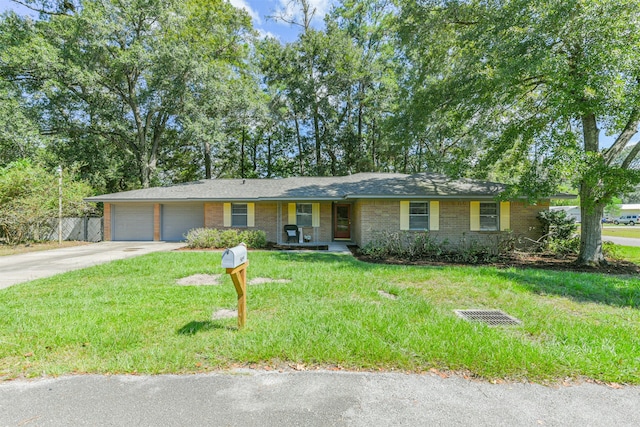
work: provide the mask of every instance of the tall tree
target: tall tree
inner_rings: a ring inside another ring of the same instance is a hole
[[[577,178],[582,210],[582,229],[579,262],[583,264],[598,264],[604,261],[601,244],[601,220],[604,208],[613,197],[630,190],[640,177],[630,166],[640,150],[638,144],[619,165],[614,162],[618,154],[628,145],[640,122],[640,22],[640,3],[629,0],[611,0],[603,1],[571,0],[559,2],[549,0],[467,1],[432,1],[402,0],[403,39],[411,58],[429,58],[433,64],[445,64],[445,72],[439,73],[418,66],[414,71],[429,93],[440,93],[446,117],[459,127],[458,135],[463,135],[470,129],[481,146],[480,152],[472,153],[471,163],[488,167],[507,157],[522,173],[518,188],[533,197],[550,194],[568,166]],[[603,149],[600,144],[601,129],[617,138],[611,148]],[[436,111],[429,102],[427,110]],[[523,172],[521,162],[527,166]]]
[[[241,57],[247,53],[245,36],[250,30],[250,17],[224,0],[190,0],[186,2],[174,0],[112,0],[108,1],[85,1],[78,7],[49,14],[45,19],[35,22],[23,21],[20,25],[27,30],[22,41],[14,47],[14,54],[20,53],[19,73],[29,77],[24,89],[42,98],[47,112],[42,118],[48,131],[63,136],[56,141],[74,144],[79,140],[99,141],[99,146],[117,147],[112,152],[125,154],[124,165],[133,164],[141,187],[149,187],[157,175],[159,157],[165,148],[175,143],[180,132],[179,118],[186,113],[185,101],[190,91],[199,89],[196,70],[204,63],[227,63],[229,67],[238,66]]]

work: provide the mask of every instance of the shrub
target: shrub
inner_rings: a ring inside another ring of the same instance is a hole
[[[205,249],[214,248],[226,248],[236,246],[241,243],[245,243],[250,248],[258,249],[266,246],[266,233],[261,230],[247,230],[229,229],[223,230],[203,228],[197,228],[189,231],[185,237],[189,248]]]
[[[467,241],[465,235],[457,245],[450,245],[448,241],[436,241],[426,233],[404,232],[391,232],[383,231],[377,233],[371,242],[361,248],[360,253],[374,259],[397,258],[408,260],[425,260],[468,263],[472,264],[492,262],[497,260],[503,252],[503,248],[510,248],[511,244],[502,244],[502,240],[498,241],[495,247],[490,245],[484,245],[475,240]]]
[[[554,254],[563,255],[576,253],[579,249],[579,239],[575,236],[578,226],[575,221],[575,219],[571,217],[564,211],[543,211],[539,212],[537,218],[542,223],[544,239],[543,242],[544,244],[543,248]]]

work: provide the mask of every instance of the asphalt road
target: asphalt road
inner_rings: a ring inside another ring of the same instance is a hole
[[[30,381],[18,380],[0,384],[0,426],[323,426],[563,426],[640,426],[640,387],[615,388],[587,383],[577,385],[550,387],[523,383],[503,384],[470,381],[459,377],[442,378],[434,374],[364,373],[330,372],[326,371],[286,372],[239,370],[226,373],[178,376],[75,376]]]
[[[640,239],[634,238],[619,237],[611,236],[602,236],[602,240],[605,241],[609,241],[619,245],[628,246],[640,246]]]
[[[20,283],[51,276],[68,271],[74,270],[112,261],[146,254],[151,252],[172,250],[184,246],[183,243],[147,242],[102,242],[91,244],[44,251],[40,251],[0,257],[0,289]]]

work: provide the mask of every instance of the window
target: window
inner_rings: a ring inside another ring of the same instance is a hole
[[[309,203],[297,203],[296,206],[296,224],[300,227],[311,227],[313,223],[313,204]]]
[[[495,202],[480,202],[479,211],[480,231],[493,231],[498,230],[498,204]]]
[[[429,220],[429,206],[428,202],[410,202],[409,207],[409,230],[428,230]]]
[[[248,211],[247,204],[241,204],[233,203],[231,211],[231,225],[234,227],[247,227],[248,224],[247,219],[248,215]]]

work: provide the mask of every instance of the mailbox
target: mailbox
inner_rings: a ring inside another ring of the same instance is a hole
[[[243,242],[240,245],[227,249],[223,252],[222,257],[222,268],[234,268],[238,266],[247,262],[247,251],[246,246]]]

